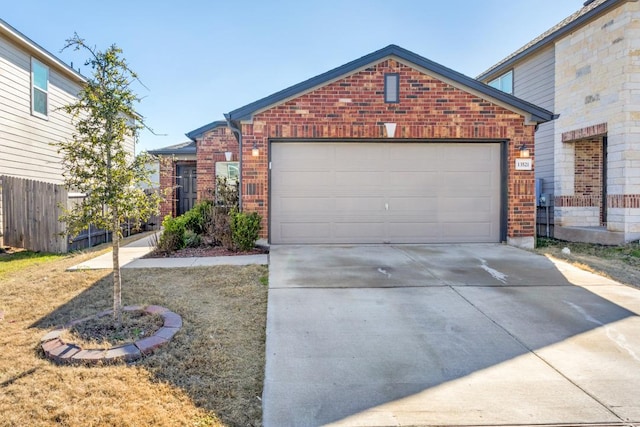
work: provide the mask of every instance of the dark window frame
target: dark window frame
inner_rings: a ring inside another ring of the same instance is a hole
[[[385,103],[400,103],[399,89],[400,91],[400,73],[385,73],[384,78],[384,99]],[[390,77],[395,77],[395,99],[390,99],[389,86],[391,84],[389,80]]]

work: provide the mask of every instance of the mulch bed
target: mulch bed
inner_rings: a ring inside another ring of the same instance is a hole
[[[248,255],[267,254],[269,249],[261,248],[255,248],[249,251],[240,252],[242,251],[234,252],[220,246],[207,246],[203,247],[186,248],[170,253],[163,253],[151,252],[143,258],[171,258],[194,257],[208,257],[231,256]]]

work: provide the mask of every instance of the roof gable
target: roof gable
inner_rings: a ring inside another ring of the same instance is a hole
[[[573,31],[584,24],[602,14],[630,0],[593,0],[590,2],[584,2],[585,6],[537,37],[478,76],[477,80],[484,80],[498,75],[509,70],[515,63],[528,56],[544,48],[556,40]]]
[[[256,113],[329,83],[366,67],[384,60],[390,57],[398,59],[409,65],[426,70],[449,81],[470,91],[500,102],[506,106],[529,115],[531,120],[537,122],[545,122],[553,119],[553,113],[494,88],[407,50],[395,45],[390,45],[386,47],[312,78],[232,111],[224,116],[231,121],[248,120]]]
[[[193,141],[200,137],[205,133],[219,127],[227,127],[227,122],[223,120],[218,120],[205,125],[200,127],[185,134],[189,138]]]

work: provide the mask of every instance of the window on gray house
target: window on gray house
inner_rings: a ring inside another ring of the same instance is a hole
[[[511,70],[497,78],[489,82],[488,85],[507,93],[513,94],[513,70]]]
[[[384,89],[385,103],[399,103],[399,73],[385,73],[384,85],[385,85]]]
[[[31,77],[32,87],[31,100],[32,114],[40,117],[47,118],[48,114],[48,92],[49,68],[40,62],[33,58],[31,60]]]

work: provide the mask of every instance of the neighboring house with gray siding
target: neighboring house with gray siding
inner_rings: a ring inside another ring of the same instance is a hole
[[[63,183],[62,167],[57,149],[52,143],[70,139],[74,131],[70,116],[58,108],[73,102],[86,80],[82,75],[4,21],[0,19],[0,176],[5,175],[57,184]],[[0,230],[4,230],[2,214],[2,193],[0,190]],[[134,140],[128,143],[127,149],[134,155]]]
[[[539,125],[534,149],[536,178],[543,180],[542,193],[547,195],[553,211],[552,233],[554,237],[567,240],[613,244],[637,240],[640,236],[640,5],[637,0],[591,0],[584,3],[582,8],[479,76],[479,80],[554,112],[558,115],[556,120]],[[544,220],[538,220],[539,235],[544,235]]]

